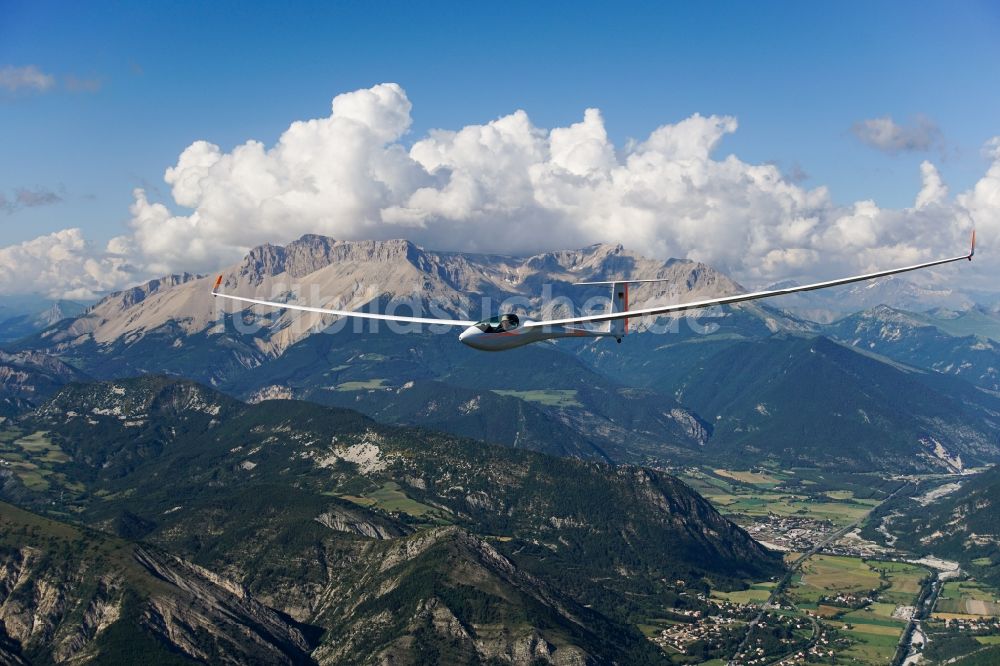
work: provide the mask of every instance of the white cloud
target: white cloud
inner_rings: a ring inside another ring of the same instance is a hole
[[[920,165],[922,180],[922,187],[916,199],[916,207],[919,209],[925,208],[931,205],[943,203],[948,193],[948,189],[944,183],[936,167],[930,162],[925,160]]]
[[[6,65],[0,68],[0,87],[10,92],[16,92],[22,90],[41,92],[51,89],[55,84],[55,78],[51,75],[44,73],[35,65],[20,66]]]
[[[521,253],[583,246],[595,242],[618,242],[651,256],[692,258],[713,264],[751,285],[786,278],[818,278],[951,254],[964,247],[968,230],[976,222],[984,239],[1000,232],[1000,148],[987,175],[969,191],[951,199],[933,164],[922,164],[923,185],[912,209],[882,209],[872,200],[843,207],[834,204],[825,187],[807,189],[787,179],[777,167],[716,154],[725,137],[738,129],[735,117],[696,115],[656,129],[649,137],[619,149],[609,141],[600,111],[588,108],[581,122],[549,130],[535,126],[521,110],[483,124],[428,132],[406,148],[402,140],[410,125],[410,103],[400,86],[385,84],[335,97],[328,117],[292,123],[271,148],[251,140],[227,152],[206,141],[193,142],[165,174],[173,202],[152,202],[142,188],[135,191],[129,230],[91,258],[109,273],[76,283],[69,270],[59,272],[68,289],[125,286],[137,274],[124,269],[124,258],[146,277],[184,270],[209,271],[239,259],[250,247],[264,242],[283,243],[310,232],[346,239],[405,237],[433,249]],[[17,283],[0,270],[0,290],[17,289]],[[0,263],[21,261],[21,255],[0,255]]]
[[[80,229],[72,228],[56,232],[14,245],[0,248],[0,293],[39,292],[54,298],[90,298],[99,293],[127,284],[136,277],[131,273],[125,257],[114,253],[113,247],[104,252],[96,252],[84,239]]]
[[[942,139],[940,130],[935,123],[925,116],[917,116],[910,127],[898,124],[888,114],[887,116],[859,121],[851,128],[856,137],[866,144],[894,156],[901,152],[926,152],[935,147],[940,147]]]

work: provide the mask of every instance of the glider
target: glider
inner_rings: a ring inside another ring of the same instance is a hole
[[[636,310],[628,310],[628,292],[630,284],[664,281],[660,280],[640,280],[575,283],[581,285],[611,284],[611,306],[608,313],[542,321],[535,321],[512,314],[502,314],[483,321],[458,320],[399,316],[303,306],[236,296],[218,292],[223,276],[219,276],[213,288],[213,296],[251,304],[348,317],[399,322],[448,326],[466,328],[459,336],[459,340],[470,347],[485,351],[502,351],[549,339],[576,337],[613,337],[620,343],[628,331],[628,320],[632,318],[675,313],[721,305],[732,304],[801,292],[828,288],[941,265],[962,260],[972,260],[975,250],[975,231],[973,231],[971,248],[968,254],[909,266],[788,288],[760,291],[679,304],[658,306]],[[606,330],[581,328],[577,325],[608,322]]]

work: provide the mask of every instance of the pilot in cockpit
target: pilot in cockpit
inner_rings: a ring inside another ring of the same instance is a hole
[[[512,330],[518,326],[519,322],[519,318],[514,314],[506,314],[501,316],[500,321],[500,331],[507,331]]]

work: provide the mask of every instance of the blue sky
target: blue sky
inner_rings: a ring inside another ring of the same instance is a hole
[[[776,163],[784,173],[805,176],[802,187],[829,186],[833,200],[841,204],[871,198],[886,207],[910,206],[921,185],[920,162],[931,160],[954,193],[972,186],[990,164],[980,148],[1000,131],[1000,4],[993,2],[872,2],[536,3],[352,2],[299,3],[199,2],[0,2],[0,66],[33,66],[54,78],[49,90],[0,90],[0,193],[13,200],[18,189],[55,192],[62,202],[0,212],[0,247],[69,227],[81,227],[90,242],[100,243],[125,232],[135,186],[176,210],[162,174],[194,140],[207,139],[226,151],[251,138],[270,146],[294,120],[327,116],[333,96],[384,82],[400,83],[412,104],[412,125],[401,141],[406,146],[435,128],[458,129],[524,109],[537,127],[548,128],[578,123],[588,106],[601,109],[610,140],[621,150],[629,138],[644,139],[654,128],[698,113],[736,116],[740,129],[722,139],[715,157],[736,154],[744,163]],[[940,131],[930,148],[888,154],[864,144],[850,130],[856,122],[888,115],[903,126],[925,121]]]

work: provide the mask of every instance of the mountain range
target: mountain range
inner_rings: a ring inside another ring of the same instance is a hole
[[[425,430],[382,426],[357,413],[298,401],[274,400],[248,405],[189,381],[153,377],[67,386],[37,409],[9,423],[3,435],[4,459],[15,466],[0,467],[0,495],[24,509],[1,505],[0,613],[9,660],[98,659],[129,649],[137,659],[164,654],[203,661],[244,661],[251,655],[265,663],[360,663],[537,659],[559,663],[658,663],[665,658],[633,628],[639,618],[663,616],[702,604],[695,592],[712,586],[730,587],[781,572],[782,563],[678,479],[647,469],[575,460],[483,444]],[[59,596],[59,604],[43,602],[45,589]],[[54,561],[37,555],[42,552],[67,553]],[[18,474],[29,464],[33,475]]]
[[[472,351],[448,334],[370,328],[323,315],[220,305],[211,295],[212,278],[180,273],[126,289],[5,345],[0,357],[0,552],[0,657],[12,663],[120,660],[135,662],[388,663],[462,662],[659,663],[665,655],[634,628],[653,617],[674,622],[703,607],[706,588],[737,588],[781,573],[782,562],[665,470],[688,466],[819,468],[819,472],[956,473],[1000,461],[1000,401],[995,370],[1000,318],[992,307],[914,311],[879,304],[821,323],[763,302],[638,322],[620,346],[605,340],[548,342],[497,355]],[[660,262],[610,244],[520,257],[431,252],[404,241],[349,242],[307,235],[285,247],[263,245],[223,272],[223,290],[240,295],[382,312],[392,307],[473,319],[501,310],[543,315],[606,307],[607,289],[573,282],[630,278],[662,278],[631,290],[633,308],[740,292],[741,285],[707,265],[675,260]],[[932,516],[892,501],[897,523],[946,550],[992,557],[965,530],[941,528],[993,504],[989,473],[947,512]]]
[[[883,305],[844,318],[824,328],[825,333],[852,346],[883,355],[904,363],[960,377],[977,386],[993,391],[1000,391],[1000,341],[980,333],[965,333],[970,329],[1000,337],[988,320],[973,328],[960,327],[962,319],[983,318],[974,311],[946,319],[940,315],[936,317],[927,314],[907,312]]]
[[[650,330],[612,346],[607,341],[547,343],[493,357],[467,349],[447,333],[354,330],[356,323],[310,313],[254,308],[233,311],[211,298],[211,279],[181,273],[108,296],[84,312],[7,346],[12,352],[50,355],[97,379],[163,372],[206,382],[240,399],[297,398],[359,410],[384,422],[420,425],[515,447],[607,461],[667,466],[707,459],[778,460],[796,464],[843,465],[830,451],[851,451],[852,464],[889,470],[954,469],[994,460],[1000,445],[995,428],[1000,405],[993,394],[965,390],[967,383],[995,392],[997,341],[963,331],[990,330],[991,311],[912,313],[880,306],[824,326],[761,303],[719,308],[655,321],[633,321],[633,328]],[[522,312],[564,312],[567,302],[600,309],[605,286],[573,286],[573,282],[643,277],[665,281],[638,285],[631,293],[632,307],[740,292],[740,285],[708,266],[693,262],[652,260],[618,246],[602,245],[523,258],[426,251],[406,241],[350,242],[309,235],[286,246],[261,245],[223,273],[223,289],[230,293],[312,304],[385,311],[396,298],[445,316],[480,317],[506,304]],[[820,341],[826,353],[815,357],[815,345],[792,343],[794,337],[828,337],[859,352],[846,354]],[[922,406],[942,393],[940,404],[961,406],[928,417]],[[799,391],[786,370],[800,368],[815,390]],[[827,406],[842,395],[855,404],[833,416]],[[769,401],[750,398],[766,384],[774,392]],[[810,432],[820,422],[827,423],[820,446]],[[938,384],[944,373],[964,381],[947,387]],[[784,414],[773,408],[778,403],[795,405]],[[754,374],[732,372],[740,366],[756,368]],[[821,359],[830,366],[822,373],[813,365]]]

